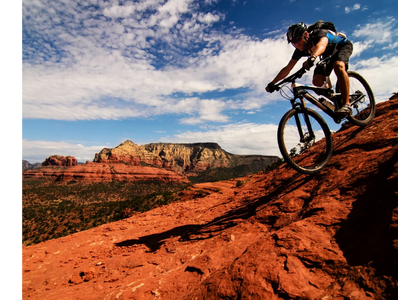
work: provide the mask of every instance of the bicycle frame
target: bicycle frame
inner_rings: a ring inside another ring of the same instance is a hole
[[[304,100],[305,99],[323,111],[333,119],[336,123],[340,123],[341,119],[337,117],[334,111],[320,102],[320,101],[309,93],[308,94],[308,90],[312,90],[318,95],[323,95],[325,96],[330,94],[330,88],[323,88],[312,86],[306,86],[294,83],[293,81],[292,85],[294,97],[291,101],[293,108],[299,106],[305,109],[306,107]],[[334,105],[339,105],[336,100],[341,96],[335,93],[333,96],[335,98]],[[296,99],[300,99],[300,104],[296,103]]]
[[[300,107],[306,108],[304,98],[317,107],[323,111],[333,119],[336,123],[340,123],[342,119],[337,116],[334,111],[325,105],[320,102],[318,98],[316,98],[309,93],[308,94],[308,90],[314,91],[317,95],[324,96],[331,98],[331,100],[334,104],[335,107],[340,108],[341,104],[341,93],[333,93],[333,89],[311,86],[306,86],[297,84],[293,81],[292,85],[294,97],[292,104],[293,108],[298,105],[294,103],[296,99],[300,99],[301,101]],[[365,95],[358,91],[357,93],[350,95],[350,105],[352,106],[356,104],[357,102],[361,102]]]

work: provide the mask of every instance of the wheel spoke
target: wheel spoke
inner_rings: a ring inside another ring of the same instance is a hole
[[[308,109],[309,119],[313,133],[311,134],[304,117],[304,113],[301,111],[290,110],[281,120],[278,130],[278,141],[281,152],[286,161],[294,168],[299,171],[305,173],[316,173],[325,166],[331,157],[332,145],[330,132],[325,122],[315,111]],[[300,136],[296,121],[297,117],[301,125],[301,131],[304,136]]]

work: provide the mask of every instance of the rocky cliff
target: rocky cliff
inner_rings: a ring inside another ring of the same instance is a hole
[[[69,156],[51,155],[53,156],[48,157],[42,164],[42,166],[60,166],[69,167],[78,165],[77,159],[75,157]]]
[[[272,300],[283,299],[398,299],[398,99],[378,104],[376,118],[365,128],[347,125],[333,135],[334,149],[330,164],[318,174],[310,176],[297,173],[284,164],[272,172],[221,182],[197,184],[182,194],[179,201],[130,218],[58,239],[23,248],[23,299],[141,299],[268,299]],[[202,191],[204,198],[197,198],[198,191]]]
[[[152,181],[156,173],[160,176],[158,181],[175,182],[185,182],[188,176],[193,181],[215,181],[243,176],[265,170],[269,165],[279,160],[277,156],[247,155],[234,155],[223,150],[217,143],[173,144],[157,143],[139,146],[129,140],[112,149],[104,148],[100,153],[96,153],[93,163],[88,162],[79,166],[75,157],[54,155],[46,159],[42,164],[43,168],[25,171],[23,177],[27,179],[32,178],[51,178],[62,181],[97,181],[105,180]],[[144,178],[146,173],[149,178]]]
[[[213,174],[213,177],[217,177],[216,173],[221,169],[227,169],[232,170],[231,174],[235,177],[253,174],[266,169],[267,166],[277,161],[278,157],[274,156],[252,155],[237,155],[229,153],[224,150],[216,143],[201,143],[183,144],[161,143],[153,143],[139,146],[128,140],[113,149],[105,148],[99,153],[95,154],[94,162],[124,162],[133,165],[151,165],[174,169],[183,174],[189,177],[197,177],[203,175],[205,172]]]
[[[25,170],[29,170],[38,168],[43,164],[39,163],[36,163],[32,164],[28,161],[26,160],[22,160],[22,168],[23,172]]]

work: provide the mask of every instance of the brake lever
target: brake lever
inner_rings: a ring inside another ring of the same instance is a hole
[[[296,79],[297,78],[300,78],[305,74],[307,70],[303,67],[296,73],[297,75]]]

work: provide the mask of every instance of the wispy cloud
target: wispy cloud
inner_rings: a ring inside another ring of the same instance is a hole
[[[256,112],[272,100],[280,98],[276,93],[264,97],[264,87],[287,62],[292,55],[292,47],[286,43],[284,28],[264,33],[265,39],[248,36],[235,28],[219,31],[216,23],[224,21],[226,16],[202,5],[211,5],[213,1],[198,2],[189,0],[142,0],[120,4],[115,2],[80,0],[60,1],[37,0],[23,2],[23,118],[78,120],[144,118],[164,114],[175,114],[181,123],[198,126],[203,131],[188,131],[169,137],[167,141],[178,142],[217,141],[229,152],[245,154],[258,152],[278,155],[275,125],[266,125],[243,123],[226,125],[222,123],[233,122],[232,113],[243,110],[249,113]],[[376,48],[397,49],[396,19],[388,18],[359,26],[349,37],[355,43],[351,69],[357,69],[366,77],[380,100],[396,86],[393,80],[398,71],[395,53],[378,58],[363,60],[362,55]],[[24,157],[47,157],[53,154],[77,156],[79,160],[91,160],[94,154],[104,148],[83,143],[67,142],[55,143],[25,140],[23,145]],[[348,8],[348,12],[366,9],[358,4]],[[215,123],[223,125],[214,130],[201,125]],[[233,96],[222,91],[241,91]]]
[[[185,103],[192,93],[201,93],[263,84],[267,75],[276,71],[273,66],[267,66],[266,62],[272,57],[281,57],[280,53],[288,55],[291,50],[284,40],[267,39],[262,41],[248,37],[233,31],[222,33],[210,29],[213,23],[225,18],[222,14],[214,12],[202,13],[194,2],[189,0],[151,1],[130,2],[122,6],[100,1],[97,6],[86,2],[67,1],[67,3],[42,0],[23,3],[24,18],[23,111],[24,118],[46,118],[70,120],[87,119],[116,119],[166,113],[186,113]],[[196,113],[201,120],[227,120],[221,115],[210,117],[201,109],[210,99],[196,99],[190,100],[198,103]],[[183,100],[172,97],[177,92],[185,95]]]
[[[364,11],[368,10],[368,8],[365,4],[365,6],[363,6],[360,4],[355,4],[351,7],[345,7],[345,12],[346,14],[351,13],[351,12],[361,10],[359,11]],[[341,6],[336,6],[336,8],[338,8]]]
[[[87,145],[90,143],[84,142],[65,141],[55,142],[57,141],[31,140],[23,139],[22,144],[22,150],[23,158],[31,162],[40,162],[44,161],[43,157],[44,158],[50,157],[51,155],[74,156],[79,162],[92,161],[96,153],[100,152],[103,148],[110,147],[106,145]]]
[[[236,154],[264,154],[281,156],[276,141],[277,125],[269,124],[240,123],[238,124],[232,124],[221,126],[216,129],[205,131],[189,131],[179,134],[172,138],[166,138],[162,141],[167,142],[173,142],[186,143],[206,141],[207,142],[218,142],[227,151]]]
[[[385,43],[390,43],[394,37],[398,36],[398,34],[395,29],[396,21],[394,18],[390,18],[387,20],[378,20],[373,23],[369,23],[364,26],[359,26],[358,24],[358,28],[353,32],[353,36],[357,38],[361,38],[365,39],[370,43],[376,43],[380,44]]]
[[[396,74],[398,74],[398,56],[386,56],[379,58],[374,57],[366,60],[361,60],[356,62],[351,66],[353,70],[358,71],[367,81],[370,85],[375,96],[377,102],[386,101],[391,95],[391,93],[396,92],[397,87],[396,80]]]
[[[361,4],[355,4],[351,7],[345,7],[345,12],[346,14],[356,10],[360,10],[361,6]]]

